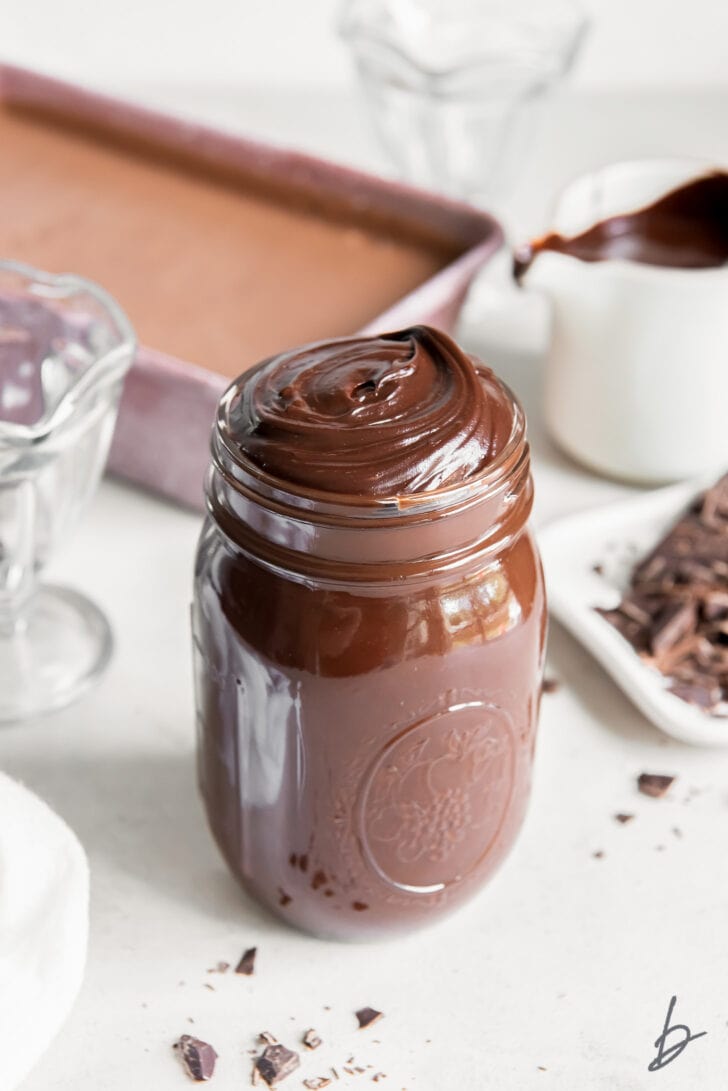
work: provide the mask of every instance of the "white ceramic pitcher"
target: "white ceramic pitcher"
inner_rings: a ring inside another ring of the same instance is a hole
[[[728,463],[728,268],[682,269],[612,259],[590,262],[546,249],[537,255],[521,280],[525,287],[544,293],[551,302],[553,324],[545,387],[545,417],[552,437],[568,454],[597,472],[638,483],[660,483],[724,469]],[[684,159],[622,162],[582,176],[568,186],[558,202],[553,230],[570,237],[606,218],[651,204],[669,191],[716,168],[716,164]]]

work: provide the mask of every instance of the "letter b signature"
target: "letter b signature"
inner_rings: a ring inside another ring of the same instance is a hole
[[[654,1044],[658,1055],[648,1064],[648,1071],[652,1072],[657,1071],[673,1061],[680,1055],[690,1042],[704,1036],[707,1032],[692,1033],[687,1025],[679,1023],[671,1024],[671,1020],[677,997],[672,995],[669,1005],[662,1034],[656,1039]],[[667,1043],[672,1038],[672,1044]]]

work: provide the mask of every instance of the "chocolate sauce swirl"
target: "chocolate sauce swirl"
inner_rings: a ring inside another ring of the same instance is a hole
[[[468,356],[445,334],[424,325],[379,337],[362,337],[311,344],[268,360],[244,378],[229,418],[230,437],[245,457],[262,470],[284,482],[323,492],[378,498],[416,494],[467,481],[494,460],[508,442],[514,422],[511,398],[489,369]]]

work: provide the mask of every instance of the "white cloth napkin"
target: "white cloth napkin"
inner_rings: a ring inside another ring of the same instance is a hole
[[[88,924],[88,865],[82,846],[66,825],[39,799],[0,772],[0,1091],[12,1091],[26,1076],[60,1028],[70,1010],[81,985],[86,955]]]

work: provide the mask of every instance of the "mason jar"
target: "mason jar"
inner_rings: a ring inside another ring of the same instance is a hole
[[[513,417],[509,436],[495,459],[467,481],[404,497],[341,496],[281,481],[244,455],[236,441],[231,416],[252,377],[248,372],[221,399],[213,435],[205,521],[196,558],[193,623],[200,784],[212,832],[230,868],[253,896],[298,928],[331,938],[365,938],[412,930],[448,913],[474,894],[507,856],[521,825],[529,797],[543,663],[545,605],[541,566],[528,524],[533,492],[523,412],[508,390],[498,385]]]

